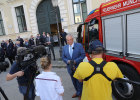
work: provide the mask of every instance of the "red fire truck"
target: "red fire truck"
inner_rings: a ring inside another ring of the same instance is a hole
[[[82,43],[84,47],[86,52],[87,52],[89,44],[89,42],[95,39],[99,39],[103,44],[106,50],[106,54],[104,55],[104,59],[107,61],[112,61],[116,63],[119,67],[124,75],[126,79],[140,82],[140,0],[111,0],[111,1],[101,4],[100,7],[90,12],[90,13],[83,24],[82,25],[81,23],[77,29],[78,33],[79,31],[77,40]],[[132,84],[119,82],[112,82],[113,89],[113,93],[117,99],[118,100],[136,100],[137,97],[140,100],[140,87]]]

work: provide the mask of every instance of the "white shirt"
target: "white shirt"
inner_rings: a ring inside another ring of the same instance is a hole
[[[35,80],[36,84],[36,95],[41,97],[39,98],[42,100],[63,100],[62,96],[60,94],[64,93],[64,89],[62,85],[61,80],[59,76],[57,76],[57,74],[53,72],[45,72],[43,71],[42,73],[37,76]]]
[[[73,54],[74,43],[71,45],[69,45],[69,55],[70,53],[70,47],[72,47],[72,52]]]

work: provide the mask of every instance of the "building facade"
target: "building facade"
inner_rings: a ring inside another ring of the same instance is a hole
[[[62,28],[67,32],[70,33],[76,33],[77,27],[78,25],[84,21],[88,14],[88,13],[94,9],[99,7],[101,3],[108,1],[109,0],[58,0],[58,7],[53,7],[51,0],[0,0],[0,41],[4,40],[11,39],[15,40],[19,35],[24,38],[28,38],[30,35],[34,35],[35,37],[38,33],[42,34],[43,31],[55,34],[57,33],[57,23],[56,23],[58,20],[60,32]]]

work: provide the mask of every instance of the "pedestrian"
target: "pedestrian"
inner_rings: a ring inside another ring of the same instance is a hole
[[[6,55],[12,65],[13,62],[13,47],[14,47],[13,43],[9,42],[9,40],[7,40],[6,43],[7,47],[6,45]]]
[[[22,69],[20,65],[16,60],[12,65],[10,70],[6,77],[6,80],[9,81],[15,79],[13,78],[17,78],[18,86],[20,93],[23,94],[24,98],[26,98],[25,96],[26,96],[27,87],[28,87],[30,81],[32,76],[33,70],[33,67],[31,66],[32,68],[29,68],[29,65],[27,69],[26,67],[28,66],[25,66],[25,69]],[[35,94],[34,90],[35,90],[34,84],[32,81],[30,84],[29,92],[28,97],[27,95],[27,100],[35,100]],[[17,50],[17,55],[21,55],[22,52],[25,52],[26,48],[24,47],[19,47]],[[23,59],[21,60],[24,60],[24,57],[22,57]]]
[[[17,54],[17,48],[16,44],[14,44],[13,49],[13,59],[14,61]]]
[[[31,48],[32,45],[30,43],[27,38],[25,40],[24,47],[29,48]]]
[[[50,49],[53,55],[54,60],[55,60],[55,56],[53,42],[54,44],[53,36],[52,38],[48,32],[47,35],[45,43],[47,47],[48,45],[49,49],[49,51]]]
[[[84,62],[80,63],[74,74],[74,78],[75,78],[82,82],[83,80],[83,88],[81,100],[112,100],[112,89],[111,84],[113,79],[114,80],[117,78],[123,78],[123,76],[120,70],[117,65],[113,62],[107,62],[103,60],[103,56],[104,50],[102,43],[98,40],[95,40],[91,42],[89,48],[91,52],[91,56],[92,60],[88,62]]]
[[[52,72],[51,71],[52,68],[51,59],[48,58],[50,57],[42,57],[40,62],[41,64],[42,69],[43,69],[42,73],[37,76],[35,80],[36,86],[36,95],[41,97],[39,98],[42,100],[63,100],[62,97],[64,93],[64,89],[62,85],[61,79],[56,73]]]
[[[21,47],[20,42],[21,41],[16,41],[15,46],[18,47],[16,48]]]
[[[60,32],[61,38],[61,40],[63,47],[65,42],[66,45],[67,44],[66,37],[67,33],[63,31],[65,30],[63,28],[61,34]]]
[[[17,41],[20,41],[20,46],[23,47],[24,46],[24,42],[23,38],[20,38],[20,36],[18,36]]]
[[[4,52],[5,57],[6,56],[6,52],[7,44],[3,39],[1,43],[1,48],[3,48]]]
[[[31,35],[29,40],[29,44],[32,46],[34,46],[35,45],[34,40],[34,39],[33,35]]]
[[[6,50],[6,43],[3,39],[1,43],[1,47],[5,50]]]
[[[43,32],[43,34],[41,36],[40,41],[42,45],[45,45],[46,40],[46,36],[47,37],[45,32]]]
[[[3,48],[1,46],[0,49],[0,62],[4,62],[5,60],[5,53]]]
[[[41,43],[40,38],[41,40],[40,34],[37,34],[36,41],[36,46],[40,45]]]
[[[80,62],[82,62],[85,57],[85,52],[82,45],[78,43],[74,43],[73,36],[70,34],[69,33],[66,37],[67,43],[68,44],[64,46],[62,52],[62,57],[63,61],[67,64],[67,69],[69,74],[70,74],[73,84],[75,88],[76,92],[72,97],[72,98],[79,97],[79,100],[80,100],[80,98],[82,91],[82,83],[78,81],[78,80],[73,77],[73,75],[75,71],[75,70],[78,66]]]

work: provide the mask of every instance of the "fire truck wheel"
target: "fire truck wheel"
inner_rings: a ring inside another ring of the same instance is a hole
[[[117,82],[119,81],[114,82],[113,80],[112,84],[112,88],[113,94],[116,98],[118,100],[138,100],[136,99],[140,98],[139,91],[140,93],[140,86],[138,86],[131,84],[123,82]],[[140,82],[140,78],[138,73],[132,68],[128,65],[122,64],[118,64],[118,65],[124,76],[125,79],[126,77],[126,79],[135,81]]]

